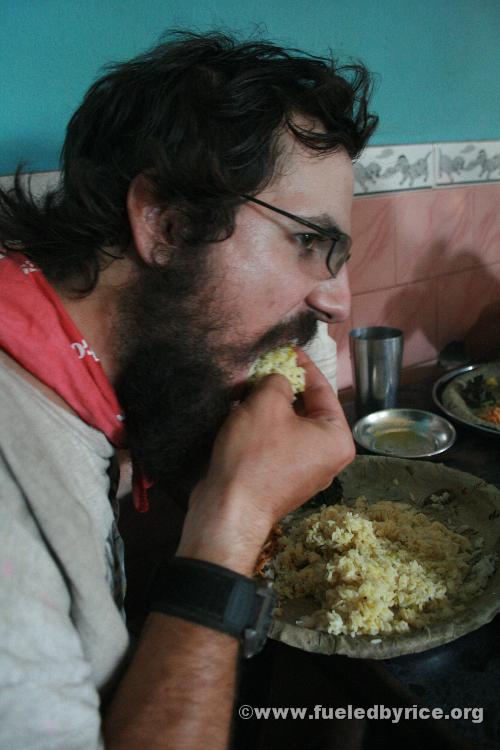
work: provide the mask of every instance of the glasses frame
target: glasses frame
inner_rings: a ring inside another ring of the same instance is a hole
[[[352,243],[351,237],[345,233],[335,230],[327,230],[303,218],[286,211],[254,197],[242,194],[240,197],[284,216],[308,228],[312,229],[319,235],[331,240],[332,244],[327,256],[326,261],[327,270],[334,279],[344,264],[348,261],[351,256],[350,250]],[[340,240],[343,244],[342,252],[334,253]]]

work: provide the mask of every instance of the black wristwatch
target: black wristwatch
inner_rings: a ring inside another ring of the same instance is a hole
[[[240,640],[244,657],[249,658],[260,652],[266,641],[274,608],[277,602],[271,586],[259,586],[251,579],[221,566],[204,561],[189,558],[175,557],[168,562],[161,564],[157,570],[150,591],[150,611],[172,615],[228,634]]]

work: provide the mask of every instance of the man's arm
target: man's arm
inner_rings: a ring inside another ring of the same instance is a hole
[[[329,384],[309,359],[301,352],[299,362],[307,370],[307,384],[300,416],[293,406],[293,395],[286,378],[274,374],[255,388],[247,400],[234,410],[223,425],[215,443],[208,473],[193,492],[177,555],[210,561],[251,577],[260,549],[274,523],[330,484],[335,475],[353,459],[354,451],[351,435],[339,403]],[[234,694],[238,644],[232,637],[173,617],[155,613],[150,615],[136,654],[113,699],[104,720],[105,745],[112,750],[171,748],[178,750],[221,750],[227,746]]]
[[[227,747],[235,687],[236,663],[238,644],[232,637],[177,618],[154,613],[149,616],[134,660],[122,682],[104,721],[104,733],[106,748],[114,750],[174,748],[178,750],[203,748],[218,750]]]

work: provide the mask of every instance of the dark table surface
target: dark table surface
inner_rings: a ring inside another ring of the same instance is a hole
[[[381,747],[397,747],[405,750],[437,748],[441,750],[491,750],[500,748],[500,616],[492,622],[446,645],[421,653],[380,661],[306,653],[270,640],[261,655],[244,666],[240,694],[236,703],[265,706],[344,706],[348,705],[368,707],[375,704],[400,707],[423,706],[441,708],[446,715],[454,708],[482,708],[483,722],[469,720],[407,721],[396,725],[386,721],[355,722],[267,721],[263,723],[235,721],[235,749],[286,750],[370,750]],[[500,488],[499,437],[456,425],[457,439],[453,447],[436,459],[438,463],[478,476]],[[440,412],[432,400],[432,386],[436,378],[401,387],[398,406]],[[356,421],[354,403],[343,404],[350,425]],[[360,448],[359,454],[368,452]]]
[[[383,665],[398,681],[411,690],[418,701],[430,706],[438,706],[448,711],[455,707],[482,707],[484,711],[484,720],[481,724],[463,720],[454,722],[455,726],[479,747],[488,750],[500,747],[500,615],[492,622],[450,643],[423,653],[406,656],[384,661]],[[500,436],[491,435],[474,428],[455,424],[457,435],[456,443],[445,453],[437,457],[437,461],[449,467],[473,474],[500,488]],[[403,386],[400,390],[398,407],[407,408],[416,408],[440,413],[432,398],[432,386],[435,380],[425,380],[415,384]],[[344,409],[351,425],[356,421],[354,403],[344,404]],[[358,453],[367,453],[362,449],[358,449]]]

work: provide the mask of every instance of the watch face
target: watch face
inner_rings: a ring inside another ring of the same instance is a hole
[[[257,601],[258,607],[254,626],[245,628],[242,640],[242,648],[244,658],[251,658],[262,650],[266,642],[272,618],[273,611],[277,603],[277,597],[271,587],[261,587],[256,590],[255,595]]]

